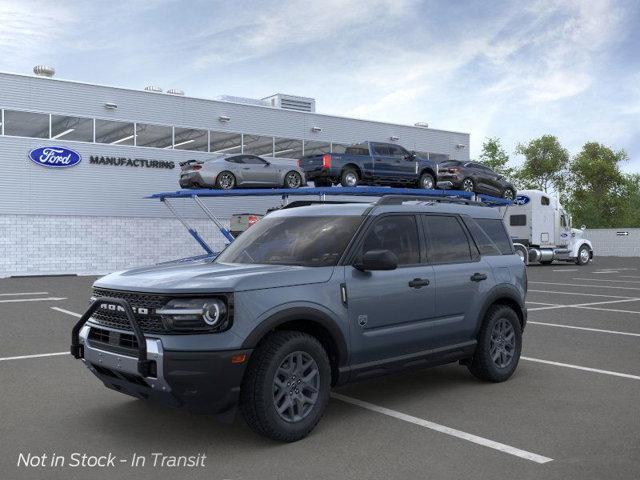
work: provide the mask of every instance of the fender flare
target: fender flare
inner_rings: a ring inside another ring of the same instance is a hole
[[[522,329],[525,327],[527,318],[527,310],[521,294],[520,294],[515,286],[508,284],[499,284],[490,290],[483,304],[479,315],[475,334],[478,335],[483,321],[491,305],[501,300],[506,300],[517,305],[518,309],[516,313],[521,321]]]
[[[335,320],[328,314],[316,308],[304,306],[296,306],[281,310],[272,314],[258,324],[245,339],[241,347],[244,349],[251,349],[255,348],[261,339],[270,331],[290,321],[300,321],[300,320],[313,322],[324,328],[332,338],[336,346],[338,357],[338,366],[342,367],[348,363],[348,351],[347,342],[343,333]]]
[[[588,247],[591,252],[593,252],[593,248],[591,242],[585,239],[581,239],[575,243],[572,250],[572,257],[575,258],[577,257],[579,249],[584,245]]]

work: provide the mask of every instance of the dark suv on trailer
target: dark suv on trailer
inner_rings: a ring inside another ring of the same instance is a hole
[[[139,398],[152,399],[194,411],[232,415],[238,402],[249,427],[260,434],[283,441],[294,441],[307,435],[322,417],[332,386],[402,369],[459,361],[480,379],[499,383],[511,377],[519,361],[525,317],[526,270],[515,252],[496,208],[463,204],[385,197],[374,204],[317,205],[282,209],[267,215],[230,244],[217,258],[154,266],[110,274],[94,283],[92,305],[73,329],[71,351],[108,387]]]
[[[439,179],[442,181],[448,181],[452,183],[454,189],[455,189],[501,197],[511,200],[515,199],[516,193],[516,189],[512,183],[507,180],[504,176],[497,173],[488,167],[477,162],[466,162],[455,160],[447,160],[439,163]]]

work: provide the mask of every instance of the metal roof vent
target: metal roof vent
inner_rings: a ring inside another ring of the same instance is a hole
[[[425,128],[429,128],[429,126],[427,122],[416,122],[414,125],[417,127]]]
[[[144,90],[149,92],[160,93],[163,91],[161,87],[152,85],[149,85],[144,87]]]
[[[33,73],[37,76],[50,78],[54,76],[55,74],[55,68],[54,68],[50,66],[42,65],[38,65],[33,68]]]
[[[180,96],[184,96],[185,94],[186,93],[182,90],[178,89],[169,89],[168,91],[167,89],[167,94]]]

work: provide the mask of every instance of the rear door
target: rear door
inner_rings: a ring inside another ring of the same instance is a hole
[[[492,272],[489,266],[481,259],[478,251],[460,217],[456,215],[446,215],[426,214],[421,216],[426,233],[428,258],[434,269],[436,284],[436,301],[435,314],[442,327],[441,340],[445,345],[449,345],[471,341],[475,338],[475,331],[482,301],[492,282]]]
[[[419,227],[416,216],[412,214],[390,214],[375,218],[366,230],[362,233],[356,246],[351,265],[345,266],[345,278],[350,329],[352,363],[361,365],[365,363],[406,354],[414,353],[428,349],[436,343],[433,322],[435,310],[435,291],[433,287],[434,275],[433,267],[425,263],[424,253],[421,249],[419,238]],[[384,249],[392,251],[398,258],[398,268],[390,271],[361,272],[352,266],[367,250]]]
[[[374,165],[374,179],[379,181],[386,182],[393,178],[394,172],[393,162],[395,162],[395,158],[390,155],[390,152],[387,144],[371,143],[370,146],[370,150]]]

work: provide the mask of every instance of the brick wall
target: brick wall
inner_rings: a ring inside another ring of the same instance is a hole
[[[0,215],[0,278],[16,275],[67,274],[103,274],[118,270],[205,253],[178,220],[166,218],[113,217],[63,216],[17,215]],[[190,222],[215,250],[223,249],[225,240],[210,221],[194,220]],[[228,220],[221,220],[228,228]]]
[[[637,257],[640,257],[640,229],[636,228],[619,228],[617,229],[586,229],[584,237],[592,242],[595,256]],[[629,235],[622,235],[625,231]]]

